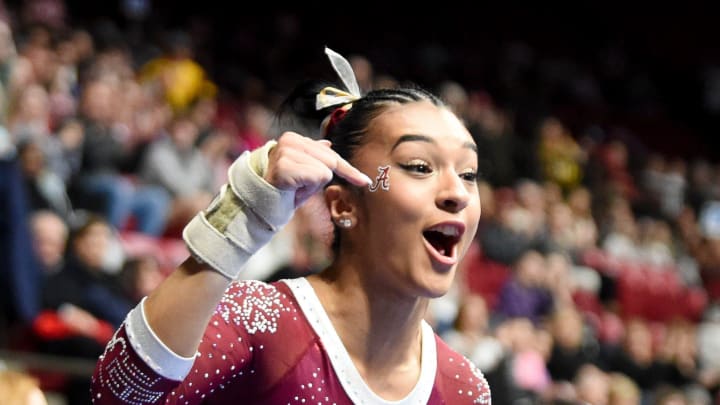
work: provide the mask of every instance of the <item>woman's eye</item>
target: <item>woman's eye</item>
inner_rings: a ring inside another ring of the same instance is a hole
[[[403,169],[412,172],[423,174],[427,174],[432,173],[432,169],[431,168],[428,164],[422,163],[413,163],[409,164],[406,164],[400,165]]]
[[[459,176],[464,180],[470,182],[476,182],[478,181],[480,177],[478,172],[472,171],[471,171],[463,173]]]

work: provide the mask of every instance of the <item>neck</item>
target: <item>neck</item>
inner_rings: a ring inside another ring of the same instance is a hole
[[[361,373],[370,369],[374,373],[391,372],[399,367],[419,368],[421,348],[421,325],[429,299],[409,296],[388,288],[387,283],[372,278],[372,274],[381,274],[381,271],[369,271],[356,264],[362,261],[339,259],[329,268],[320,274],[309,278],[322,304],[345,347]]]

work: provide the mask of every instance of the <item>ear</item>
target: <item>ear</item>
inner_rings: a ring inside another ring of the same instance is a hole
[[[326,188],[324,194],[326,205],[330,214],[331,219],[336,225],[339,219],[350,219],[354,225],[357,223],[357,206],[356,197],[352,194],[348,188],[334,183]]]

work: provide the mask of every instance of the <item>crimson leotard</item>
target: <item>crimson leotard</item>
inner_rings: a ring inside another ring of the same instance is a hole
[[[227,290],[210,321],[195,359],[182,359],[168,350],[153,334],[142,315],[142,304],[133,310],[107,347],[100,359],[93,378],[92,400],[96,404],[135,404],[156,403],[179,404],[334,404],[490,404],[490,392],[486,380],[474,365],[451,349],[435,335],[429,325],[423,322],[421,371],[419,380],[412,392],[401,401],[386,401],[374,394],[361,378],[308,281],[301,278],[269,284],[256,281],[235,282]]]

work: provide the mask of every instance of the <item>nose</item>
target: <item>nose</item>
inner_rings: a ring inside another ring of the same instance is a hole
[[[469,204],[471,196],[466,184],[454,170],[447,170],[439,175],[439,191],[436,200],[436,205],[441,209],[453,213],[461,211]]]

